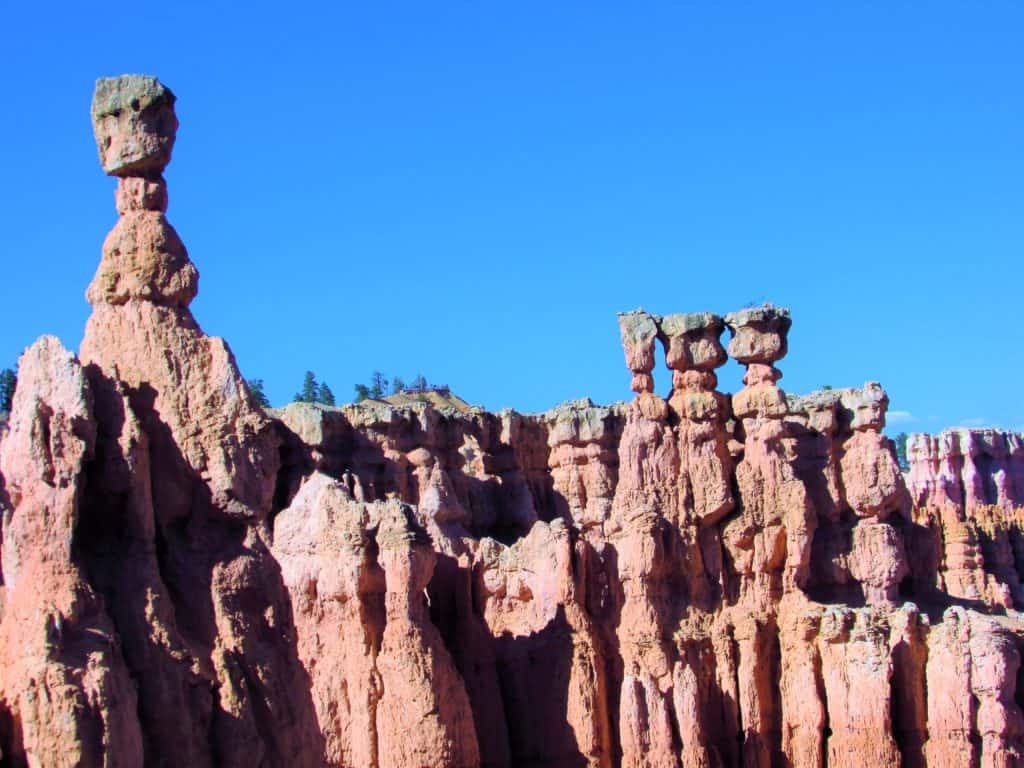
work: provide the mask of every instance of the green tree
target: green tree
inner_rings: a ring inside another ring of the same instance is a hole
[[[420,390],[424,389],[428,386],[426,378],[422,374],[418,374],[413,381],[413,388],[420,389]]]
[[[264,391],[264,379],[248,379],[246,383],[251,394],[256,402],[262,407],[266,408],[270,407],[270,402]]]
[[[313,403],[317,402],[319,391],[319,386],[316,380],[314,372],[308,370],[305,375],[302,390],[294,396],[294,401],[298,402]]]
[[[0,412],[10,413],[13,403],[13,399],[17,383],[17,374],[13,369],[7,368],[0,372]]]
[[[900,432],[894,439],[897,461],[900,468],[903,472],[909,470],[909,462],[907,456],[907,447],[908,435],[904,432]]]
[[[327,383],[325,382],[319,385],[319,391],[318,402],[324,405],[330,406],[334,406],[336,403],[333,393]]]
[[[391,384],[392,390],[392,394],[399,394],[405,388],[405,384],[403,380],[398,377],[394,377]]]
[[[387,380],[383,373],[375,370],[371,375],[369,390],[369,396],[375,399],[382,397],[384,395],[387,385]]]
[[[355,402],[357,403],[369,398],[370,394],[369,389],[365,384],[354,384],[355,396]]]

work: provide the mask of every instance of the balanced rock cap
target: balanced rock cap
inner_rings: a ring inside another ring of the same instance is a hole
[[[666,315],[661,318],[659,325],[661,331],[668,336],[674,336],[679,334],[708,329],[721,330],[725,327],[722,318],[715,314],[708,312],[695,312],[693,313],[681,313]]]
[[[789,330],[792,321],[789,309],[768,304],[760,306],[745,308],[725,315],[725,323],[733,329],[756,324],[771,324],[772,328],[778,328],[785,332]]]
[[[631,312],[618,314],[618,323],[628,366],[632,372],[650,372],[654,367],[654,342],[658,333],[657,318],[641,308]]]
[[[115,78],[101,78],[97,80],[91,110],[94,132],[102,166],[109,176],[158,176],[170,160],[178,124],[174,111],[175,95],[155,77],[143,75],[123,75]]]
[[[785,356],[787,349],[787,334],[791,326],[791,317],[788,309],[767,304],[759,307],[746,308],[726,315],[724,321],[734,334],[728,345],[728,354],[744,365],[759,364],[772,364]]]
[[[715,314],[706,312],[668,314],[659,319],[659,336],[666,350],[666,364],[673,370],[703,369],[711,370],[726,362],[726,353],[719,340],[724,327],[722,318]]]

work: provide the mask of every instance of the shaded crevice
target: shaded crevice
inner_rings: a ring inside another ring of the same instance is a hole
[[[272,506],[268,520],[268,529],[273,531],[273,521],[280,512],[289,507],[300,487],[303,480],[311,474],[314,469],[314,463],[307,448],[298,437],[280,421],[274,420],[273,424],[280,441],[278,451],[279,467],[275,480]]]
[[[26,768],[27,764],[24,753],[23,737],[20,716],[0,704],[0,768]]]
[[[816,649],[814,666],[817,695],[822,704],[823,718],[820,744],[821,768],[828,768],[829,762],[829,740],[832,734],[831,723],[831,718],[826,687],[824,683],[823,664],[820,653]]]
[[[772,619],[762,630],[767,633],[769,639],[768,660],[770,670],[768,676],[769,688],[771,699],[770,726],[768,730],[769,752],[773,765],[779,765],[783,763],[785,758],[782,748],[782,700],[780,687],[781,677],[781,646],[778,628]]]
[[[925,761],[923,749],[927,736],[925,715],[926,711],[925,675],[926,658],[919,661],[914,658],[914,651],[906,640],[901,640],[892,648],[893,673],[890,679],[890,709],[892,721],[892,735],[901,755],[903,768],[923,768]]]
[[[733,678],[732,683],[733,689],[738,695],[741,690],[739,663],[740,656],[739,645],[735,637],[734,629],[729,627],[727,639]],[[746,733],[742,710],[737,700],[734,704],[735,714],[735,739],[736,747],[733,753],[734,759],[741,759],[745,752]]]
[[[260,754],[275,762],[302,749],[313,751],[319,734],[305,672],[299,663],[291,608],[278,566],[255,533],[252,546],[245,544],[251,521],[235,520],[214,508],[209,487],[188,465],[169,430],[152,408],[155,394],[147,384],[128,393],[128,403],[116,383],[91,366],[99,425],[95,460],[87,467],[86,495],[74,548],[92,585],[106,599],[130,674],[139,685],[138,718],[143,731],[146,764],[212,766],[220,749],[222,765],[255,761]],[[214,650],[226,634],[233,679],[246,693],[225,708],[218,687]],[[231,636],[244,614],[254,623],[243,640]],[[274,674],[261,683],[255,663],[274,666]]]
[[[496,639],[498,681],[507,721],[512,766],[545,766],[565,768],[585,768],[587,762],[568,719],[568,701],[573,653],[572,632],[563,609],[560,605],[554,618],[542,629],[529,635],[515,636],[506,632]]]

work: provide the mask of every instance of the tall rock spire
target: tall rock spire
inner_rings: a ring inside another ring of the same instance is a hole
[[[92,106],[92,118],[101,164],[108,175],[117,176],[116,206],[121,217],[104,244],[102,262],[87,292],[88,301],[95,306],[102,304],[121,305],[133,298],[171,306],[187,307],[198,291],[198,274],[177,234],[164,215],[167,208],[167,188],[162,172],[170,160],[178,124],[174,111],[175,96],[153,76],[128,75],[98,80]]]
[[[280,460],[278,431],[250,395],[226,342],[204,334],[188,308],[198,289],[198,274],[175,230],[166,219],[167,193],[162,173],[170,159],[177,127],[173,94],[154,77],[131,75],[98,80],[91,113],[103,170],[116,177],[118,221],[104,243],[101,262],[86,295],[93,307],[80,352],[94,393],[99,426],[89,505],[83,515],[83,561],[111,608],[128,665],[139,685],[138,720],[146,737],[146,765],[320,765],[322,745],[304,673],[298,659],[287,592],[269,548],[269,518]]]
[[[203,334],[188,308],[198,289],[199,275],[178,235],[166,218],[167,190],[162,173],[171,158],[178,122],[174,112],[175,95],[154,77],[137,75],[98,79],[92,106],[93,125],[102,168],[117,179],[116,203],[120,218],[104,243],[101,262],[86,295],[93,308],[80,353],[84,363],[94,363],[107,374],[124,382],[134,394],[133,407],[160,418],[158,433],[172,436],[171,442],[156,441],[154,452],[166,451],[164,466],[177,466],[160,495],[157,516],[165,520],[189,518],[196,495],[190,485],[197,481],[212,491],[212,513],[245,519],[263,519],[269,513],[278,461],[277,444],[268,419],[250,397],[226,342]]]

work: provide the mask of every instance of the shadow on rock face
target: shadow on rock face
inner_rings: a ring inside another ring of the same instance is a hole
[[[89,366],[100,426],[95,461],[86,469],[86,494],[74,548],[95,587],[103,594],[117,628],[125,659],[139,686],[139,718],[145,735],[146,765],[279,765],[298,756],[299,764],[315,765],[321,750],[306,672],[298,661],[290,602],[276,562],[252,527],[220,515],[213,506],[208,487],[181,455],[169,430],[152,407],[155,395],[146,385],[131,391]]]
[[[567,718],[570,704],[570,680],[573,652],[573,633],[567,622],[564,609],[560,607],[551,622],[540,631],[521,637],[505,632],[496,641],[497,670],[507,721],[512,765],[533,768],[560,766],[567,768],[584,768],[587,763]]]

